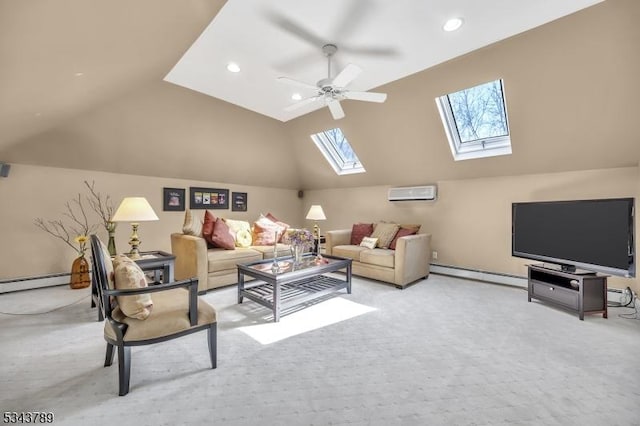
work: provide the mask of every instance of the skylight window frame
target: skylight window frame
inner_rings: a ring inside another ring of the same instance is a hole
[[[455,161],[489,157],[512,154],[509,121],[504,84],[503,79],[499,79],[480,84],[474,87],[480,86],[497,81],[500,83],[501,89],[502,104],[507,131],[507,135],[495,136],[477,139],[472,141],[464,142],[461,139],[449,96],[455,92],[438,97],[435,99],[441,118],[446,135]]]
[[[360,161],[357,155],[349,143],[346,137],[340,128],[335,128],[310,135],[311,139],[337,174],[342,175],[362,173],[367,172]],[[352,152],[356,160],[357,161],[351,161],[344,158],[343,154],[336,145],[337,141],[333,140],[333,139],[329,132],[338,129],[344,138],[344,141]]]

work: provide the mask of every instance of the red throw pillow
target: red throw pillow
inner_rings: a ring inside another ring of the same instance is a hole
[[[353,225],[351,235],[351,242],[350,240],[351,245],[360,245],[364,237],[369,237],[373,232],[373,223],[359,223]]]
[[[210,237],[213,232],[216,221],[215,216],[207,210],[205,212],[203,225],[202,232],[202,236],[211,244]]]
[[[396,234],[389,247],[391,249],[395,251],[398,238],[405,236],[417,234],[417,229],[415,228],[400,228]]]
[[[230,250],[235,250],[235,241],[229,230],[229,228],[222,218],[217,218],[213,230],[212,234],[210,235],[211,243],[213,246]]]

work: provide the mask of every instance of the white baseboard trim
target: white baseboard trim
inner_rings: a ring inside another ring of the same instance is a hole
[[[514,286],[527,289],[527,277],[520,277],[518,276],[470,269],[447,265],[431,264],[430,271],[437,274],[452,276],[469,279],[487,282]]]
[[[70,281],[70,273],[62,273],[60,274],[54,274],[43,276],[26,277],[4,280],[0,280],[0,294],[5,293],[48,287],[64,285],[69,285]]]

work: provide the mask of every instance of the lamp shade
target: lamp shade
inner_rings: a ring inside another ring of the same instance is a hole
[[[310,209],[307,214],[306,219],[313,220],[324,220],[327,218],[326,217],[322,208],[320,205],[312,205]]]
[[[131,222],[154,221],[159,219],[145,197],[125,197],[121,203],[113,216],[112,221],[117,222]]]

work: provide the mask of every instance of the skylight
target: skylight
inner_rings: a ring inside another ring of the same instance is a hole
[[[436,98],[436,101],[455,161],[511,154],[511,145],[503,84],[503,80],[496,80]]]
[[[339,175],[359,173],[364,173],[365,169],[350,145],[340,128],[336,128],[311,135],[311,138],[321,152],[337,174]]]

